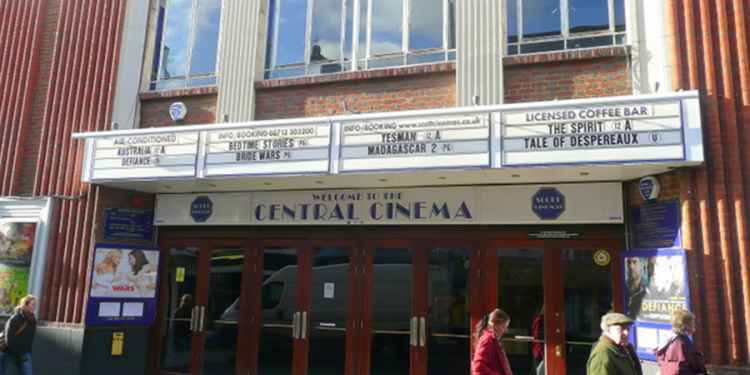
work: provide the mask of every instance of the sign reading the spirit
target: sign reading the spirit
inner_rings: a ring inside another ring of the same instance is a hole
[[[329,164],[330,126],[326,124],[296,125],[269,127],[252,127],[208,132],[208,143],[206,149],[205,171],[207,176],[246,174],[303,173],[318,173],[327,172]]]
[[[191,177],[195,175],[195,163],[198,150],[198,132],[172,132],[168,133],[109,137],[95,139],[92,174],[92,179],[119,179],[165,177]]]
[[[489,114],[477,114],[475,115],[458,115],[404,119],[343,122],[342,127],[341,158],[340,171],[386,170],[418,168],[489,166]]]
[[[534,111],[512,111],[503,113],[503,135],[502,144],[504,165],[554,164],[588,162],[623,162],[628,161],[684,159],[681,110],[679,101],[650,104],[637,104],[568,108]],[[634,152],[635,148],[644,152]]]

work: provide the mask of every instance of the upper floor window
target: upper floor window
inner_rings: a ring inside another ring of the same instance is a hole
[[[585,48],[612,45],[621,45],[625,43],[625,17],[624,0],[507,0],[508,55],[522,54],[558,50]]]
[[[455,59],[455,43],[454,26],[455,0],[269,0],[269,25],[266,70],[266,78],[276,78],[328,73],[451,60]]]
[[[202,86],[216,84],[216,62],[220,24],[221,0],[159,0],[158,16],[156,31],[156,40],[150,89],[155,90]]]

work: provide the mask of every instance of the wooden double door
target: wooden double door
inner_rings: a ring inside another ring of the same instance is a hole
[[[390,374],[469,374],[473,327],[482,316],[498,305],[512,315],[511,328],[504,341],[516,373],[527,373],[541,361],[533,359],[532,347],[542,345],[547,374],[581,373],[573,363],[588,353],[601,311],[618,298],[613,295],[616,267],[593,264],[594,253],[604,250],[616,260],[617,243],[612,241],[552,241],[496,239],[490,237],[400,236],[395,239],[382,235],[359,235],[348,241],[332,237],[288,239],[283,236],[254,236],[250,238],[189,238],[169,237],[162,240],[163,258],[160,317],[154,335],[160,352],[154,366],[163,374],[292,374],[296,375],[361,374],[383,375]],[[530,330],[534,319],[541,311],[544,317],[544,330],[535,336]]]

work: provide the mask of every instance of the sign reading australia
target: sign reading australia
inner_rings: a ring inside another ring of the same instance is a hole
[[[504,165],[550,164],[589,162],[617,162],[659,160],[684,160],[681,108],[679,101],[642,104],[636,103],[630,104],[568,108],[559,108],[547,110],[521,111],[503,112],[503,132],[502,145]]]
[[[344,122],[342,126],[341,158],[340,171],[353,171],[424,168],[477,167],[489,167],[489,114],[474,114],[472,115],[452,115],[436,117],[427,117]]]
[[[139,178],[168,177],[192,177],[195,173],[195,162],[198,149],[198,132],[171,132],[167,133],[109,137],[95,139],[92,174],[92,179],[116,179]]]

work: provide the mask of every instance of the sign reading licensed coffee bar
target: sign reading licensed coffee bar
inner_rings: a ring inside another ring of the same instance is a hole
[[[502,145],[504,165],[527,165],[593,162],[624,162],[658,160],[684,160],[684,155],[681,108],[679,100],[665,102],[571,107],[526,111],[512,111],[503,113],[503,126]]]
[[[489,114],[476,115],[460,115],[433,117],[423,117],[403,119],[389,119],[369,121],[355,121],[342,123],[341,159],[340,171],[365,171],[422,168],[489,167]]]
[[[112,180],[134,178],[177,177],[191,177],[195,175],[196,158],[198,153],[199,132],[167,132],[167,133],[106,137],[95,139],[91,179],[108,179]]]
[[[326,123],[316,124],[267,127],[252,127],[208,132],[205,161],[205,176],[254,174],[297,173],[320,173],[327,172],[329,167],[330,125]]]

